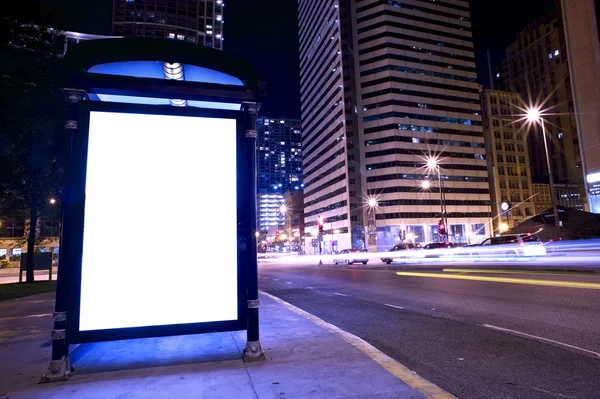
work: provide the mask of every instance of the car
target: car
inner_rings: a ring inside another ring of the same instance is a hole
[[[354,263],[361,263],[365,266],[368,262],[368,258],[365,258],[364,255],[359,255],[365,250],[353,249],[345,249],[341,251],[334,257],[333,262],[335,265],[342,264],[346,264],[350,265]]]
[[[423,249],[419,243],[399,243],[387,251],[391,252],[412,251],[419,251]],[[407,254],[403,256],[400,254],[395,255],[392,257],[385,257],[381,258],[381,261],[390,265],[392,261],[397,258],[407,258],[412,256]],[[415,256],[418,257],[420,256]]]
[[[458,246],[450,242],[433,242],[425,245],[423,249],[431,252],[425,254],[424,258],[438,258],[442,255],[450,255],[449,250]]]
[[[476,247],[471,248],[471,256],[475,258],[482,257],[491,257],[504,256],[512,258],[519,257],[526,257],[533,258],[546,255],[546,249],[541,240],[535,234],[509,234],[488,238]]]

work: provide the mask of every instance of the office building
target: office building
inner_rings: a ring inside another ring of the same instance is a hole
[[[553,173],[554,183],[577,183],[582,181],[582,164],[574,108],[563,24],[560,11],[556,10],[549,15],[536,20],[519,33],[515,42],[508,46],[506,65],[501,64],[498,70],[496,82],[502,82],[501,89],[518,93],[522,96],[526,104],[534,105],[543,102],[542,107],[550,114],[544,116]],[[533,183],[548,183],[548,171],[546,158],[538,155],[545,153],[543,137],[540,126],[533,127],[527,138],[532,178]]]
[[[600,0],[562,0],[562,13],[565,29],[566,47],[569,60],[569,69],[572,80],[571,88],[573,95],[573,101],[581,151],[583,173],[585,180],[589,209],[592,213],[600,213],[600,158],[598,154],[600,150],[600,50]]]
[[[118,36],[182,40],[223,50],[224,0],[189,0],[185,1],[177,0],[114,0],[113,15],[113,34]]]
[[[586,209],[585,196],[581,196],[582,188],[580,184],[554,184],[554,187],[557,205],[582,211]],[[533,200],[536,214],[540,214],[547,211],[552,210],[552,202],[549,184],[532,184]]]
[[[257,154],[258,194],[257,225],[263,230],[283,228],[285,221],[285,212],[281,212],[281,206],[286,203],[284,196],[285,192],[302,190],[303,186],[302,179],[302,149],[300,121],[296,119],[285,119],[260,116],[257,120]]]
[[[487,89],[482,92],[482,110],[484,124],[483,128],[486,147],[488,176],[490,183],[490,193],[494,232],[501,233],[535,215],[535,208],[532,190],[529,155],[527,150],[526,131],[523,123],[518,121],[514,115],[520,111],[517,107],[522,106],[523,101],[520,95],[516,93]],[[503,203],[506,209],[502,209]]]
[[[299,29],[305,220],[306,231],[317,229],[318,218],[323,218],[323,241],[339,241],[339,248],[364,247],[366,235],[369,248],[387,249],[404,237],[419,242],[437,241],[441,209],[437,170],[425,168],[430,157],[437,159],[440,169],[451,241],[466,241],[474,234],[483,236],[489,233],[490,201],[481,116],[468,2],[459,0],[401,2],[397,1],[299,0]],[[431,181],[428,191],[421,188],[424,180]],[[368,217],[368,212],[374,212],[375,218]]]

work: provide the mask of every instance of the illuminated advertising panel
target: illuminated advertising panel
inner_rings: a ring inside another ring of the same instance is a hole
[[[166,114],[106,111],[101,109],[88,112],[89,124],[86,142],[79,146],[85,151],[84,197],[80,251],[81,266],[78,277],[78,305],[76,311],[78,342],[223,330],[243,329],[241,304],[244,300],[238,243],[240,147],[239,120],[233,111],[215,111],[219,116],[184,114]],[[204,323],[206,328],[193,328]]]

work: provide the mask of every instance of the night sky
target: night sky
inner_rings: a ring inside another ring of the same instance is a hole
[[[297,0],[226,0],[224,42],[226,50],[245,58],[256,67],[260,80],[267,82],[268,97],[264,101],[261,113],[266,116],[300,118],[297,22]],[[490,48],[493,66],[503,58],[505,47],[512,42],[519,31],[536,18],[553,11],[555,0],[471,0],[471,18],[473,27],[479,80],[487,87],[489,83],[486,50]],[[88,33],[111,34],[112,0],[45,0],[49,3],[64,11],[68,24],[68,29]]]

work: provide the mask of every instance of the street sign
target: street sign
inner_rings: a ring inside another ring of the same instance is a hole
[[[313,247],[317,247],[318,245],[318,240],[316,239],[312,239],[312,245]]]

